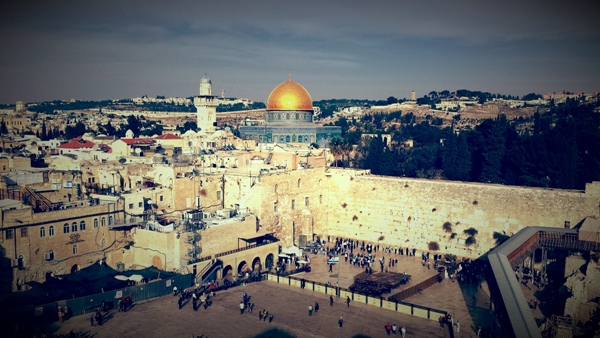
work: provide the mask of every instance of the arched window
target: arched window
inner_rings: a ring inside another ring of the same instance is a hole
[[[48,260],[50,261],[54,260],[54,251],[52,250],[51,249],[48,253]]]
[[[105,238],[101,239],[101,247],[104,248],[105,246],[105,239],[103,239]]]
[[[67,223],[66,222],[63,226],[63,231],[66,235],[67,234],[70,232],[69,229],[69,224]]]
[[[298,179],[298,181],[297,186],[300,187],[301,185],[301,179]]]
[[[98,220],[96,217],[93,222],[93,224],[94,228],[98,228]]]
[[[111,214],[108,218],[108,224],[109,226],[113,225],[113,217]]]
[[[73,222],[71,227],[71,231],[73,232],[77,232],[78,230],[78,226],[77,222]]]
[[[289,143],[290,141],[290,137],[288,134],[286,137],[286,141],[284,142]]]
[[[106,219],[107,218],[103,217],[101,219],[101,225],[103,228],[106,224]]]
[[[54,226],[50,226],[49,229],[49,236],[54,236]]]
[[[75,245],[73,245],[72,251],[73,255],[76,255],[78,252],[78,247],[75,243]]]
[[[322,181],[321,178],[318,182],[318,185],[321,186],[322,185]]]
[[[45,227],[41,227],[40,230],[40,237],[45,237],[46,235],[46,231]]]
[[[80,224],[80,231],[82,231],[86,230],[86,225],[85,221],[81,221]]]

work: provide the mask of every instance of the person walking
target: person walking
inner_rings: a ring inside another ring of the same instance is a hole
[[[312,316],[313,310],[313,309],[312,305],[309,305],[308,308],[308,315],[311,316]]]
[[[318,302],[315,302],[314,311],[315,313],[318,312],[319,308],[319,306]]]
[[[245,306],[243,301],[242,302],[241,301],[239,306],[240,310],[240,314],[243,314],[244,312]]]
[[[349,307],[350,301],[351,301],[349,296],[347,296],[347,301],[346,299],[347,307]]]
[[[460,322],[457,320],[455,324],[456,328],[456,332],[459,333],[460,331]]]
[[[400,330],[401,334],[401,337],[404,338],[405,338],[406,332],[406,330],[404,326],[403,327],[402,326]]]
[[[390,335],[391,331],[391,325],[388,323],[384,326],[386,331],[387,335]]]
[[[340,329],[343,325],[343,319],[341,315],[338,321],[338,322]]]
[[[397,327],[395,323],[392,325],[392,333],[395,337],[397,331]]]
[[[330,294],[330,306],[333,306],[334,303],[333,298]]]

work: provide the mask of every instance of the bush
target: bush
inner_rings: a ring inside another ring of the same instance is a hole
[[[463,231],[465,232],[463,233],[467,234],[472,237],[473,236],[477,235],[478,234],[478,230],[476,230],[476,229],[472,227]]]
[[[432,241],[428,243],[428,247],[430,251],[436,251],[440,249],[440,247],[438,243],[434,241]]]

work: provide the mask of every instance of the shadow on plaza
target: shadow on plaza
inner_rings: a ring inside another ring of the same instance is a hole
[[[253,337],[258,338],[296,338],[293,335],[285,331],[276,328],[272,328],[272,329],[267,330]]]

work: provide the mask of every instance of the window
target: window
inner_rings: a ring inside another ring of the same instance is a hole
[[[566,229],[570,228],[570,221],[565,221],[564,224],[564,228],[568,228]]]
[[[85,221],[81,221],[80,224],[80,231],[85,231],[86,229],[86,225]]]
[[[27,237],[28,235],[28,228],[26,227],[22,228],[21,229],[21,237]]]
[[[138,205],[139,209],[140,208],[143,206],[143,202],[139,202]]]
[[[54,260],[54,251],[52,250],[51,249],[48,253],[48,260],[50,261]]]
[[[322,204],[322,195],[319,195],[319,203]]]
[[[67,223],[66,222],[63,226],[63,232],[64,234],[68,234],[70,232],[69,229],[69,224]]]
[[[274,192],[277,193],[278,188],[278,184],[275,184],[274,188]]]
[[[294,210],[295,208],[295,200],[292,200],[291,203],[291,209]]]
[[[105,246],[105,241],[104,237],[101,241],[101,247],[104,248]]]
[[[108,224],[109,226],[113,225],[113,217],[111,214],[108,218]]]
[[[217,200],[221,200],[221,191],[217,191],[216,194],[216,198]]]
[[[13,237],[13,231],[12,229],[8,229],[5,231],[6,237],[6,239],[12,239]]]
[[[103,217],[101,219],[101,225],[103,228],[106,224],[106,219],[107,218]]]
[[[276,211],[277,211],[277,208],[278,202],[274,202],[274,206],[273,210]]]
[[[73,255],[76,255],[78,252],[78,247],[77,245],[73,245],[72,251]]]
[[[300,187],[301,185],[301,179],[298,179],[298,181],[297,186]]]
[[[50,226],[49,229],[49,236],[54,236],[54,226]]]
[[[129,209],[133,209],[134,204],[132,203],[129,204]]]
[[[40,230],[40,237],[42,237],[42,238],[46,236],[46,231],[45,227],[41,227]]]
[[[309,204],[309,197],[305,197],[305,206],[307,206],[308,208]]]
[[[93,222],[93,226],[94,228],[98,228],[98,220],[96,217]]]
[[[78,230],[78,226],[77,222],[73,222],[71,227],[71,231],[73,232],[77,232]]]
[[[163,195],[160,195],[159,197],[159,201],[161,201],[162,203],[163,199]]]

